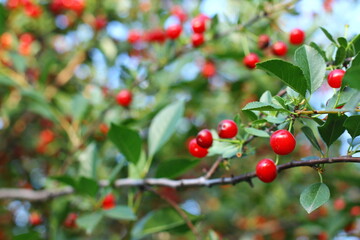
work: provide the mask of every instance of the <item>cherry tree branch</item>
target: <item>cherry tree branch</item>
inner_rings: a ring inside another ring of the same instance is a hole
[[[241,182],[247,182],[251,184],[251,180],[256,177],[256,173],[254,172],[247,173],[231,177],[218,178],[208,179],[204,176],[197,178],[175,180],[164,178],[131,179],[118,179],[113,184],[106,180],[99,181],[99,187],[105,187],[111,185],[117,188],[128,187],[140,187],[145,188],[151,186],[164,186],[173,188],[204,187],[209,187],[217,185],[222,185],[237,184]],[[32,201],[43,201],[75,193],[74,189],[70,187],[53,190],[41,190],[39,191],[27,189],[5,188],[0,189],[0,199],[18,199]],[[277,166],[278,172],[281,172],[288,169],[307,166],[310,167],[316,167],[320,164],[347,163],[360,163],[360,157],[342,156],[343,157],[326,158],[322,158],[306,161],[293,161],[283,164]]]

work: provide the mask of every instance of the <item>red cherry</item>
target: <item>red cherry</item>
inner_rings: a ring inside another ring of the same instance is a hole
[[[28,33],[26,33],[22,34],[19,38],[20,42],[20,44],[29,45],[34,41],[34,36],[32,34]]]
[[[350,209],[350,215],[355,217],[360,216],[360,204],[359,206],[355,206]]]
[[[266,183],[272,182],[277,176],[277,169],[275,163],[270,159],[261,159],[263,160],[259,161],[256,167],[256,174],[258,178],[262,181]]]
[[[238,132],[238,128],[236,123],[232,120],[222,120],[218,125],[217,130],[219,137],[224,138],[232,138],[236,136]]]
[[[78,216],[76,213],[69,213],[66,218],[64,222],[64,226],[68,228],[75,228],[77,227],[76,220]]]
[[[272,47],[272,50],[273,54],[277,55],[278,56],[282,56],[286,55],[286,54],[288,50],[287,45],[283,42],[279,41],[279,42],[274,43]]]
[[[180,35],[182,31],[182,26],[178,24],[174,24],[176,25],[172,25],[167,28],[166,31],[167,36],[171,39],[177,39]]]
[[[322,232],[318,235],[317,239],[320,240],[328,240],[328,234],[326,232]]]
[[[95,20],[94,26],[95,30],[99,31],[106,27],[107,23],[107,18],[104,16],[97,16]]]
[[[340,88],[342,84],[342,80],[345,73],[345,71],[341,69],[336,69],[332,71],[331,71],[328,76],[327,80],[330,87],[335,88]]]
[[[207,61],[203,66],[201,72],[204,77],[208,78],[213,77],[216,73],[216,67],[214,63],[210,61]]]
[[[118,104],[124,107],[128,107],[131,104],[132,100],[132,94],[129,90],[125,89],[123,90],[121,90],[116,96],[116,100]]]
[[[339,198],[335,200],[333,204],[334,205],[334,209],[338,211],[339,211],[345,208],[346,204],[345,200],[341,198]]]
[[[197,17],[193,19],[192,18],[191,25],[194,33],[201,33],[205,32],[206,28],[206,22],[204,17],[201,17],[199,16]]]
[[[158,29],[152,29],[145,33],[144,37],[145,41],[152,42],[156,42],[161,43],[165,42],[165,41],[167,37],[166,32],[164,30],[160,29],[156,28]]]
[[[271,135],[270,139],[270,143],[271,147],[276,154],[281,155],[286,155],[292,152],[294,149],[296,145],[296,141],[294,137],[289,131],[285,130],[277,130]]]
[[[1,48],[5,49],[6,50],[10,49],[12,45],[12,35],[10,33],[6,32],[2,34],[0,38],[0,44]]]
[[[303,30],[296,28],[294,29],[290,32],[289,41],[291,44],[298,45],[303,43],[305,39],[305,34]]]
[[[103,135],[107,135],[108,131],[109,131],[109,127],[104,123],[102,123],[99,125],[99,129],[100,131]]]
[[[30,2],[29,3],[25,5],[25,14],[32,18],[36,18],[40,17],[42,13],[42,9],[41,7]]]
[[[34,226],[39,225],[42,223],[42,218],[40,214],[36,212],[32,212],[34,213],[31,213],[29,217],[29,221],[30,225]]]
[[[203,129],[197,134],[196,141],[199,146],[203,148],[207,148],[211,147],[213,142],[213,138],[211,132],[207,129]]]
[[[182,22],[186,21],[187,17],[187,14],[186,13],[181,6],[177,5],[175,5],[171,10],[171,14],[174,15]]]
[[[134,44],[140,41],[141,39],[141,33],[139,31],[135,30],[130,30],[128,34],[128,36],[127,41],[132,44]]]
[[[191,38],[193,47],[197,47],[203,44],[205,40],[204,37],[204,35],[200,33],[194,33]]]
[[[208,150],[205,148],[203,148],[197,144],[197,142],[195,138],[194,138],[190,140],[188,145],[188,149],[191,155],[195,157],[200,158],[206,157],[207,153],[208,155]]]
[[[261,49],[263,49],[269,46],[270,41],[270,37],[268,35],[264,34],[262,35],[260,35],[258,39],[258,47]]]
[[[114,195],[110,193],[111,194],[107,194],[104,198],[102,202],[102,208],[105,209],[105,210],[114,208],[116,205],[116,200]]]
[[[47,129],[40,131],[40,142],[45,145],[46,145],[50,143],[55,140],[55,135],[51,130]]]
[[[257,54],[253,53],[249,53],[251,54],[246,55],[243,60],[244,65],[250,69],[254,69],[256,67],[256,63],[260,62],[260,60]]]

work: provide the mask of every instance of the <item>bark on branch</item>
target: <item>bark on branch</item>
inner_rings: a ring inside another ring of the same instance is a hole
[[[114,182],[115,188],[129,187],[164,186],[173,188],[188,187],[210,187],[216,185],[225,185],[232,184],[234,185],[241,182],[246,182],[251,183],[251,180],[256,177],[256,172],[251,172],[249,173],[243,174],[231,177],[206,179],[206,177],[202,177],[189,179],[171,180],[173,179],[159,178],[135,179],[119,179]],[[0,189],[0,199],[16,199],[32,201],[44,201],[66,195],[69,195],[75,193],[74,189],[70,187],[52,190],[41,190],[39,191],[27,189],[5,188]],[[320,164],[347,163],[353,162],[354,163],[360,163],[360,157],[342,156],[344,157],[324,158],[306,161],[293,161],[283,164],[277,166],[278,172],[280,172],[292,168],[308,166],[309,167],[315,167]],[[105,180],[99,181],[99,187],[105,187],[110,185],[109,181]]]

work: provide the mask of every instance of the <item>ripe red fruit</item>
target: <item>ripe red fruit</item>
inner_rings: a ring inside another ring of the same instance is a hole
[[[97,16],[95,20],[94,25],[95,30],[99,31],[106,27],[107,23],[107,18],[104,16]]]
[[[285,130],[277,130],[271,135],[270,139],[270,143],[271,147],[276,154],[281,155],[286,155],[292,152],[294,149],[296,145],[296,141],[294,137],[289,131]]]
[[[34,213],[31,213],[29,217],[29,221],[30,225],[35,226],[40,225],[42,222],[42,218],[40,214],[36,212],[32,212]]]
[[[49,129],[45,129],[40,132],[40,142],[45,145],[46,145],[52,142],[55,138],[55,134]]]
[[[222,120],[218,125],[217,130],[219,137],[224,138],[232,138],[236,136],[238,132],[238,128],[236,123],[232,120]]]
[[[25,5],[25,14],[32,18],[36,18],[40,17],[42,13],[42,9],[41,7],[30,2],[26,4]]]
[[[171,14],[174,15],[182,22],[186,21],[187,17],[187,14],[186,13],[181,6],[177,5],[175,5],[171,10]]]
[[[260,49],[264,49],[269,46],[270,41],[270,37],[268,35],[264,34],[262,35],[260,35],[258,39],[258,46]]]
[[[244,65],[250,69],[254,69],[256,67],[256,63],[260,62],[260,60],[257,54],[253,53],[249,53],[251,54],[246,55],[243,60]]]
[[[289,41],[291,44],[298,45],[303,43],[305,39],[305,34],[303,30],[297,28],[293,29],[290,33],[289,37]]]
[[[213,138],[211,132],[207,129],[203,129],[197,134],[196,141],[199,146],[203,148],[207,148],[211,147],[211,146],[213,142]]]
[[[256,174],[258,178],[262,181],[266,183],[272,182],[277,176],[277,169],[275,163],[270,159],[261,159],[263,160],[259,161],[256,167]]]
[[[141,33],[139,31],[135,30],[130,30],[128,34],[128,36],[127,41],[132,44],[134,44],[140,41],[141,39]]]
[[[317,239],[320,240],[328,240],[328,234],[326,232],[322,232],[318,235]]]
[[[75,228],[77,227],[76,220],[78,216],[76,213],[69,213],[66,218],[64,222],[64,226],[68,228]]]
[[[203,44],[205,40],[204,37],[204,35],[200,33],[194,33],[191,38],[192,43],[193,47],[197,47]]]
[[[146,32],[144,36],[145,41],[152,42],[164,43],[167,37],[166,33],[163,29],[155,28],[157,29],[153,29]]]
[[[6,32],[2,34],[0,38],[0,47],[6,50],[10,49],[12,45],[12,35],[10,33]]]
[[[204,77],[208,78],[213,77],[216,73],[216,67],[214,63],[210,61],[207,61],[203,66],[201,72]]]
[[[341,198],[339,198],[335,200],[333,204],[334,205],[334,209],[338,211],[343,210],[345,208],[346,204],[345,200]]]
[[[359,206],[355,206],[350,209],[350,215],[355,217],[360,216],[360,204]]]
[[[109,131],[109,127],[104,123],[102,123],[99,125],[99,129],[100,131],[103,135],[107,135],[108,131]]]
[[[286,54],[288,50],[287,45],[283,42],[280,41],[275,43],[272,46],[272,50],[273,54],[274,54],[278,56],[282,56],[286,55]]]
[[[171,39],[177,39],[180,35],[182,31],[182,26],[178,24],[174,24],[176,25],[172,25],[167,28],[166,31],[167,36]]]
[[[132,94],[129,90],[125,89],[123,90],[121,90],[116,96],[116,100],[118,104],[124,107],[128,107],[131,104],[132,100]]]
[[[116,205],[116,200],[114,195],[110,193],[111,194],[107,194],[104,198],[102,202],[102,208],[105,209],[105,210],[114,208]]]
[[[207,149],[202,147],[198,145],[196,138],[194,138],[190,140],[188,144],[188,149],[191,155],[198,158],[202,158],[206,156],[208,154],[208,150]]]
[[[191,25],[194,33],[201,33],[205,32],[206,28],[206,21],[204,17],[201,17],[199,16],[197,17],[193,19],[192,18]]]
[[[335,88],[340,88],[342,84],[342,80],[345,73],[345,71],[341,69],[336,69],[332,71],[331,71],[328,76],[327,80],[330,87]]]

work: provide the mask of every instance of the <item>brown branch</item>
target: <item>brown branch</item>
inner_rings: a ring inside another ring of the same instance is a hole
[[[349,112],[360,112],[360,109],[348,110],[339,109],[337,110],[308,110],[310,111],[302,110],[296,110],[295,113],[297,113],[299,115],[304,114],[304,115],[321,114],[333,114]]]
[[[148,190],[152,192],[168,203],[168,204],[172,206],[184,220],[189,228],[193,233],[197,240],[199,240],[201,239],[199,234],[192,222],[184,211],[184,210],[180,208],[176,202],[169,198],[163,195],[152,188],[148,187],[145,189]]]
[[[208,179],[211,178],[211,177],[215,172],[219,166],[220,164],[224,159],[220,157],[213,163],[213,164],[209,170],[205,175],[204,178]]]
[[[249,172],[251,173],[242,174],[237,176],[221,178],[207,179],[203,177],[188,179],[175,180],[164,178],[131,179],[119,179],[114,182],[113,186],[117,188],[128,187],[164,186],[173,188],[188,187],[210,187],[216,185],[227,185],[231,184],[233,185],[242,182],[251,182],[252,179],[256,177],[256,172]],[[42,190],[38,191],[26,189],[6,188],[0,189],[0,199],[19,199],[33,201],[43,201],[62,196],[72,194],[74,193],[74,189],[67,187],[67,188],[52,190]],[[277,166],[278,172],[280,172],[292,168],[308,166],[309,167],[314,167],[320,164],[347,163],[353,162],[354,163],[360,163],[360,157],[342,156],[344,157],[326,158],[320,158],[315,160],[303,161],[293,161]],[[106,180],[102,180],[98,182],[100,187],[106,187],[110,185],[109,181]]]

